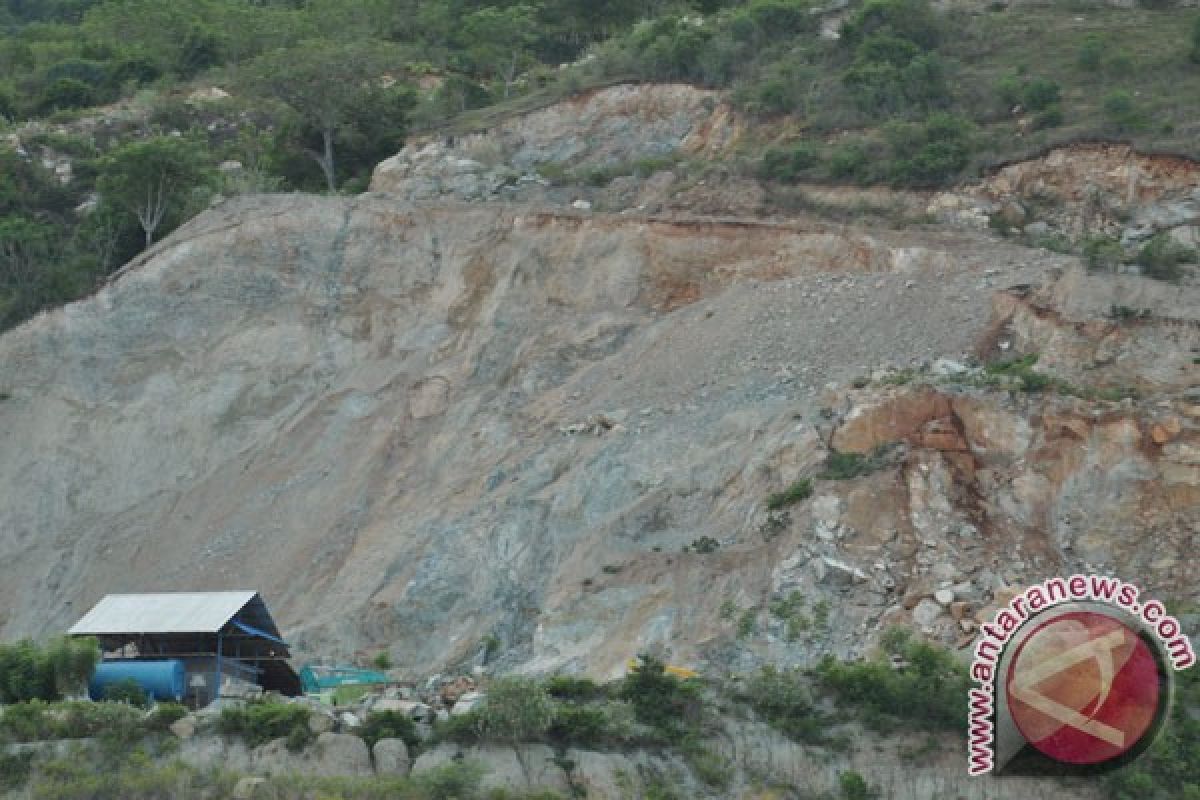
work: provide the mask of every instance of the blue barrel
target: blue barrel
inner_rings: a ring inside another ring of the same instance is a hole
[[[104,699],[106,688],[114,684],[131,680],[135,682],[151,697],[157,701],[179,701],[185,693],[185,665],[180,659],[150,661],[109,661],[98,664],[88,686],[89,697],[95,701]]]

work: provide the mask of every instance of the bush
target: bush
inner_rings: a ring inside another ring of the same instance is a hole
[[[936,48],[942,36],[941,22],[927,0],[869,0],[847,20],[843,27],[841,41],[848,46],[856,46],[868,36],[883,31],[907,40],[923,50],[930,50]]]
[[[402,739],[412,753],[420,744],[420,738],[417,733],[415,722],[406,714],[395,711],[369,712],[359,733],[370,749],[381,739]]]
[[[1160,280],[1175,282],[1181,280],[1183,273],[1179,265],[1196,261],[1197,255],[1196,251],[1177,242],[1165,233],[1160,233],[1151,238],[1138,253],[1136,261],[1141,266],[1145,275]]]
[[[840,795],[843,800],[870,800],[874,795],[862,775],[854,771],[848,771],[839,774],[839,783]]]
[[[907,726],[922,730],[966,731],[967,716],[965,699],[970,683],[966,667],[959,663],[950,652],[926,643],[912,640],[907,631],[894,631],[887,638],[886,649],[891,656],[900,657],[902,666],[896,667],[885,661],[871,661],[851,664],[839,663],[827,656],[817,669],[818,679],[844,703],[857,708],[864,722],[875,729],[886,730]]]
[[[586,702],[602,699],[607,696],[607,689],[589,678],[569,675],[554,675],[547,679],[544,685],[545,692],[558,701]]]
[[[1104,56],[1108,49],[1108,44],[1104,37],[1095,33],[1086,35],[1078,52],[1076,60],[1079,67],[1089,72],[1094,72],[1100,69]]]
[[[1001,379],[1000,382],[1015,382],[1017,388],[1021,391],[1032,393],[1041,392],[1054,386],[1054,380],[1049,376],[1033,370],[1039,359],[1038,354],[1029,354],[989,365],[985,369],[985,374],[990,378]]]
[[[1032,111],[1043,111],[1058,103],[1061,95],[1061,89],[1058,83],[1052,80],[1042,78],[1038,78],[1025,85],[1022,91],[1021,97],[1025,107]]]
[[[823,480],[848,480],[873,473],[887,467],[895,445],[885,443],[876,448],[870,454],[846,453],[831,451],[817,477]]]
[[[803,173],[816,165],[819,160],[819,153],[815,147],[807,143],[800,143],[788,148],[770,148],[764,154],[760,167],[760,177],[766,180],[773,180],[785,182],[794,182]]]
[[[625,677],[620,690],[620,696],[631,704],[638,721],[653,728],[669,739],[677,738],[699,721],[703,708],[699,686],[691,681],[684,681],[666,672],[663,662],[643,654],[640,666]]]
[[[1191,31],[1191,48],[1189,52],[1189,60],[1194,64],[1200,64],[1200,15],[1194,19]]]
[[[485,735],[490,739],[513,744],[537,740],[546,732],[554,718],[555,705],[541,685],[531,679],[520,677],[508,677],[496,681],[490,686],[482,712]]]
[[[793,505],[806,499],[812,495],[813,489],[811,480],[803,479],[794,483],[785,490],[769,495],[767,499],[767,510],[775,511]]]
[[[1133,95],[1127,90],[1114,90],[1106,95],[1103,101],[1103,113],[1109,124],[1119,132],[1131,131],[1144,128],[1147,122],[1144,112],[1136,105]]]
[[[456,761],[424,771],[414,776],[413,781],[420,792],[431,800],[467,800],[477,796],[479,785],[485,771],[482,766],[474,762]]]
[[[888,169],[892,181],[898,185],[918,187],[934,187],[945,183],[962,172],[969,162],[972,146],[973,127],[968,119],[940,111],[931,115],[920,123],[893,123],[884,130],[889,145],[891,160]]]
[[[99,657],[97,642],[90,638],[64,638],[54,639],[42,648],[29,639],[6,645],[0,644],[0,704],[19,703],[37,699],[49,702],[59,700],[64,694],[80,690],[91,677]],[[0,224],[0,240],[5,229]]]
[[[16,790],[24,786],[31,772],[32,753],[14,753],[0,752],[0,790],[7,791]]]
[[[240,708],[224,708],[217,720],[217,731],[224,735],[240,737],[249,747],[255,747],[280,738],[288,738],[290,747],[294,729],[300,728],[308,732],[309,710],[302,705],[267,702],[254,702]]]
[[[739,699],[746,703],[770,725],[792,740],[812,744],[819,744],[825,741],[825,729],[829,722],[814,704],[809,690],[799,670],[779,670],[767,665],[749,681]]]
[[[150,700],[145,689],[135,680],[130,678],[115,682],[105,687],[103,695],[104,700],[113,703],[123,703],[138,708],[149,708]]]
[[[1111,237],[1101,235],[1086,237],[1083,242],[1082,251],[1085,263],[1089,271],[1114,270],[1125,260],[1124,250],[1118,241]]]
[[[827,167],[830,177],[836,180],[846,180],[861,182],[868,180],[871,176],[870,164],[871,158],[865,145],[861,142],[850,142],[836,147],[830,155]]]
[[[148,730],[160,732],[168,730],[173,723],[187,716],[188,710],[185,706],[175,703],[158,703],[146,720],[146,726]]]

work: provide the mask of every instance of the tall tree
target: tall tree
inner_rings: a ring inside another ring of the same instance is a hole
[[[533,61],[531,49],[537,39],[536,11],[529,5],[517,5],[506,8],[486,7],[467,16],[463,21],[461,36],[467,49],[467,54],[480,71],[492,73],[503,81],[505,88],[505,97],[509,96],[517,74]]]
[[[378,81],[388,61],[388,52],[375,44],[342,44],[326,41],[311,41],[294,48],[272,52],[257,59],[252,66],[251,81],[259,91],[282,102],[293,110],[304,124],[313,127],[320,139],[319,149],[307,149],[307,153],[321,167],[329,192],[337,189],[335,144],[339,131],[347,124],[363,93]]]
[[[97,188],[103,201],[135,215],[144,234],[146,248],[153,243],[157,231],[168,221],[176,221],[186,210],[194,190],[205,185],[212,175],[198,146],[184,139],[175,137],[157,137],[124,145],[114,150],[101,161]]]

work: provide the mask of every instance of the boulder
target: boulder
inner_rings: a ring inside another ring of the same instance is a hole
[[[333,731],[336,726],[336,721],[333,715],[329,713],[321,711],[313,711],[308,718],[308,726],[311,732],[317,735]]]
[[[399,775],[407,775],[411,767],[410,757],[406,743],[399,739],[390,738],[378,740],[372,750],[376,774]]]
[[[369,752],[366,743],[357,735],[330,733],[326,732],[319,735],[316,741],[306,754],[310,762],[309,774],[325,776],[350,776],[367,775],[372,772]]]
[[[266,779],[261,777],[246,776],[242,778],[236,783],[231,796],[234,800],[250,800],[258,794],[259,787],[266,783]]]
[[[190,739],[196,734],[196,721],[192,716],[187,716],[173,722],[169,727],[171,733],[180,739]]]
[[[468,692],[460,697],[454,704],[450,712],[452,716],[460,716],[470,712],[481,706],[485,699],[485,695],[478,692]]]

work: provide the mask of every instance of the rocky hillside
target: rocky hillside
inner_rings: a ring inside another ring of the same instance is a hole
[[[383,649],[414,674],[495,659],[504,668],[583,670],[611,678],[631,655],[649,649],[708,671],[860,653],[887,622],[908,620],[950,643],[970,634],[974,615],[1015,582],[1076,567],[1118,570],[1159,592],[1184,598],[1195,589],[1182,571],[1197,532],[1197,289],[1137,277],[1086,275],[1077,260],[966,229],[845,227],[802,216],[786,220],[594,211],[567,195],[544,194],[536,207],[494,202],[504,194],[468,193],[397,165],[423,159],[477,178],[485,167],[419,143],[379,169],[372,193],[357,198],[257,197],[222,204],[140,258],[97,296],[34,320],[0,339],[3,633],[8,636],[63,628],[105,591],[252,586],[262,590],[303,653],[342,657]],[[605,164],[694,143],[727,143],[735,123],[685,89],[623,90],[565,113],[593,121],[564,142],[558,109],[462,143],[520,177],[539,161],[586,163],[592,137],[605,140]],[[1050,388],[1026,393],[970,366],[974,359],[1037,353]],[[771,603],[795,592],[829,610],[828,628],[791,642]],[[845,481],[819,479],[830,453],[868,453],[890,451]],[[803,478],[816,478],[813,498],[784,511],[768,511],[767,497]],[[990,182],[993,197],[1008,183],[1013,166]],[[954,600],[938,605],[935,590],[950,588]]]

